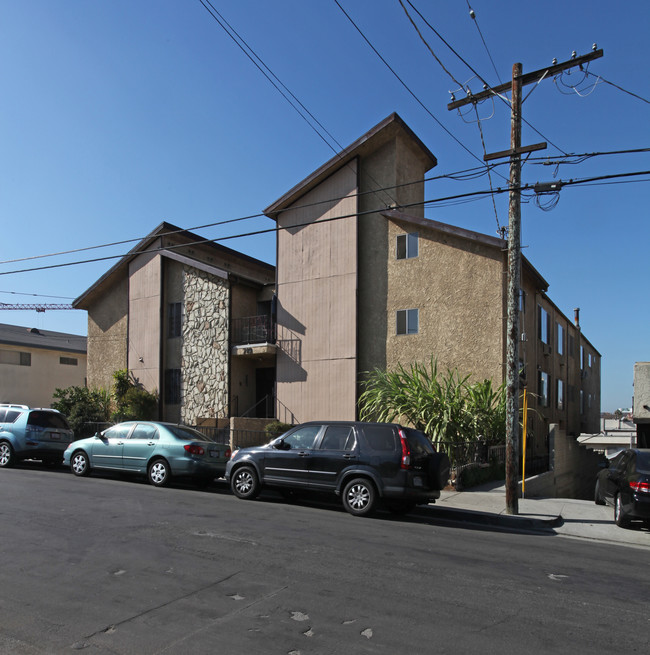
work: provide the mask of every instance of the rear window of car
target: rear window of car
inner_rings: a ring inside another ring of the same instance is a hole
[[[179,426],[166,426],[169,431],[176,437],[182,440],[189,441],[205,441],[212,442],[213,440],[207,436],[191,428]]]
[[[429,454],[433,454],[435,451],[431,442],[425,434],[417,430],[406,428],[403,431],[406,437],[412,454],[416,456],[423,456]]]
[[[391,452],[397,450],[397,444],[395,432],[392,426],[388,425],[367,425],[363,427],[364,435],[371,449],[382,452]]]
[[[641,471],[650,473],[650,452],[637,452],[637,469]]]
[[[70,428],[64,416],[56,412],[40,411],[31,411],[26,424],[44,428],[56,428],[69,430]]]

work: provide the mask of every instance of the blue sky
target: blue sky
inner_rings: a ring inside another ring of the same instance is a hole
[[[334,154],[332,150],[294,110],[226,34],[198,0],[20,0],[0,4],[0,216],[3,233],[0,250],[0,303],[67,302],[88,288],[115,260],[14,274],[16,270],[124,254],[133,244],[18,262],[3,262],[143,237],[164,219],[185,229],[258,213]],[[438,64],[411,25],[398,0],[339,0],[340,4],[429,112],[424,110],[370,48],[333,0],[212,0],[214,6],[286,86],[343,147],[396,110],[439,159],[430,176],[479,167],[483,152],[477,117],[448,111],[449,93],[460,82],[479,92],[482,85],[404,1],[427,41],[451,76]],[[599,0],[538,2],[471,0],[478,21],[470,19],[467,0],[411,1],[454,50],[491,85],[509,80],[514,62],[521,62],[525,72],[590,51],[595,41],[605,57],[591,63],[587,79],[580,71],[527,88],[523,116],[542,136],[524,124],[522,144],[550,142],[541,156],[650,148],[650,84],[645,53],[650,26],[650,2],[637,0],[616,4]],[[602,355],[602,410],[631,405],[633,362],[649,360],[648,175],[627,182],[563,188],[556,208],[543,212],[532,200],[522,206],[524,254],[549,282],[549,296],[570,319],[580,306],[582,330]],[[522,180],[529,183],[650,170],[650,153],[597,156],[573,165],[524,164]],[[507,197],[496,198],[497,217],[489,198],[462,204],[431,205],[427,217],[490,234],[507,222]],[[3,311],[0,322],[86,334],[85,311]],[[510,112],[504,103],[485,103],[478,107],[487,153],[509,148]],[[488,189],[486,176],[475,179],[428,181],[426,199]],[[273,235],[228,240],[224,244],[274,264]],[[196,230],[205,237],[217,238],[273,226],[267,218]],[[434,115],[472,154],[444,131],[428,112]],[[644,98],[645,102],[606,83],[604,79]],[[493,172],[494,187],[506,182]]]

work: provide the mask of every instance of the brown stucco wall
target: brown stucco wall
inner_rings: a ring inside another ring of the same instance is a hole
[[[469,240],[411,224],[389,221],[388,291],[387,306],[388,323],[385,335],[388,369],[418,361],[428,363],[432,357],[437,360],[439,369],[457,368],[462,375],[471,375],[473,380],[493,379],[499,385],[503,378],[503,256],[497,249]],[[416,231],[419,236],[419,254],[416,258],[396,260],[395,245],[397,235]],[[419,333],[412,335],[396,335],[396,312],[403,309],[419,309]]]
[[[88,308],[88,352],[87,373],[88,387],[112,390],[114,372],[127,367],[128,287],[128,278],[123,274],[93,303]]]

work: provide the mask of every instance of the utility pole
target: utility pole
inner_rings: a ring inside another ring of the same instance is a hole
[[[513,65],[511,82],[492,88],[488,88],[476,95],[469,93],[465,99],[448,104],[449,111],[510,90],[512,95],[511,103],[511,139],[510,150],[485,155],[484,161],[510,156],[508,258],[506,353],[506,514],[518,514],[519,414],[519,317],[521,258],[521,202],[520,198],[521,176],[521,155],[528,152],[545,149],[547,144],[543,143],[521,147],[522,97],[523,86],[541,81],[574,67],[603,56],[603,50],[597,50],[595,44],[592,53],[579,57],[574,54],[571,59],[558,65],[555,59],[552,66],[523,75],[520,62]]]

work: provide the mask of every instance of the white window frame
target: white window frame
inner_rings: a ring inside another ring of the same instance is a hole
[[[412,233],[400,234],[396,236],[396,259],[401,260],[415,258],[419,256],[419,236],[417,232]]]

